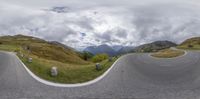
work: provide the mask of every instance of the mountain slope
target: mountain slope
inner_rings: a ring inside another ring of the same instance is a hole
[[[86,61],[82,60],[79,56],[74,50],[69,47],[68,49],[67,46],[64,47],[59,44],[53,44],[41,39],[29,36],[20,35],[16,35],[14,36],[4,36],[0,37],[0,47],[4,48],[6,51],[5,47],[5,45],[8,49],[13,48],[12,50],[17,51],[24,52],[37,56],[37,57],[46,59],[53,60],[65,63],[72,63],[83,64],[87,63]]]
[[[124,54],[132,52],[132,50],[135,48],[132,46],[125,46],[121,48],[118,52],[118,54]]]
[[[107,54],[111,56],[115,56],[116,55],[116,51],[113,49],[111,49],[113,48],[107,45],[101,45],[99,46],[90,46],[84,49],[84,51],[89,52],[95,55],[98,54],[106,53]]]
[[[65,45],[59,42],[55,41],[50,41],[49,43],[53,45],[60,46],[66,49],[70,50],[74,50],[75,52],[75,49]]]
[[[200,49],[200,37],[195,37],[188,39],[181,43],[178,47],[178,48],[191,49]]]
[[[119,45],[114,45],[116,46],[111,46],[113,50],[115,50],[117,52],[123,48],[125,46]]]
[[[169,41],[156,41],[151,43],[145,44],[137,47],[132,51],[137,52],[156,52],[156,51],[168,48],[173,47],[178,45],[174,43]]]
[[[113,61],[104,60],[101,62],[99,62],[102,66],[101,70],[95,70],[95,63],[91,62],[90,60],[86,61],[80,56],[84,55],[83,53],[79,53],[74,51],[73,49],[58,42],[51,42],[47,41],[37,38],[29,36],[17,35],[15,36],[1,36],[0,39],[0,50],[11,51],[15,51],[17,55],[20,59],[26,66],[28,68],[37,76],[43,79],[54,82],[61,83],[65,83],[70,84],[86,82],[96,78],[101,75],[114,63],[117,58],[113,58]],[[57,67],[58,75],[54,76],[51,75],[51,71],[52,67]],[[31,62],[30,63],[29,58],[33,58]]]

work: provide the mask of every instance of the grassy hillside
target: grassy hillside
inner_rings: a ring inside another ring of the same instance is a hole
[[[184,54],[185,52],[180,50],[166,49],[162,50],[160,50],[160,51],[152,54],[151,56],[159,58],[171,58],[180,56]]]
[[[172,47],[177,46],[175,43],[168,41],[158,41],[154,42],[146,44],[139,46],[134,49],[134,52],[156,52],[160,50]]]
[[[51,60],[53,60],[66,63],[71,63],[82,64],[86,64],[87,62],[81,59],[78,54],[74,52],[71,48],[65,48],[59,45],[56,45],[48,42],[41,39],[28,36],[18,35],[14,36],[6,36],[0,37],[0,49],[4,50],[19,51],[23,52],[26,51],[30,51],[30,54],[35,55],[39,57]]]
[[[86,61],[81,57],[83,53],[79,53],[75,51],[71,48],[56,42],[49,42],[38,38],[27,36],[19,35],[15,35],[17,36],[4,36],[0,37],[0,50],[11,51],[17,52],[20,59],[25,63],[28,68],[38,76],[44,79],[49,80],[54,82],[65,83],[79,83],[91,80],[97,77],[106,71],[112,64],[116,59],[116,57],[111,63],[107,60],[101,61],[102,67],[100,71],[95,70],[95,63],[94,63],[90,61]],[[52,67],[55,66],[58,68],[58,74],[55,78],[50,75],[51,66]],[[32,63],[28,63],[28,58],[32,58],[33,59]]]
[[[193,37],[195,38],[191,38],[186,40],[179,45],[178,48],[185,49],[199,50],[200,50],[200,37]]]

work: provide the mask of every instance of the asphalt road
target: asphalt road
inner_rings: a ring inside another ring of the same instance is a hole
[[[10,53],[0,52],[0,99],[94,99],[128,99],[126,98],[135,99],[200,99],[200,52],[189,52],[184,56],[173,59],[158,59],[150,57],[148,54],[132,54],[126,55],[118,61],[114,67],[103,79],[98,82],[91,85],[81,87],[71,88],[63,88],[48,86],[37,81],[30,76],[16,57],[16,56]]]

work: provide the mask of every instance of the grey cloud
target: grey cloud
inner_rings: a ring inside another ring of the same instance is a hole
[[[77,33],[74,31],[70,29],[64,28],[57,28],[49,29],[48,27],[48,30],[39,31],[38,33],[42,32],[40,33],[42,34],[37,34],[44,38],[48,40],[54,40],[58,41],[63,42],[64,39],[69,37],[72,36],[76,37]]]
[[[174,41],[179,42],[183,41],[187,36],[188,38],[192,35],[196,35],[196,36],[200,35],[199,31],[200,32],[198,28],[194,29],[194,27],[199,26],[200,22],[195,19],[200,16],[200,13],[197,11],[198,7],[185,7],[184,3],[182,6],[178,6],[167,4],[161,4],[159,5],[153,5],[135,8],[133,12],[134,13],[133,17],[134,15],[133,23],[136,27],[137,36],[138,42],[141,41],[148,42],[158,40],[170,40]],[[198,35],[193,33],[198,33]]]
[[[66,13],[71,9],[68,7],[64,6],[60,6],[58,7],[54,7],[50,9],[49,10],[50,11],[52,11],[58,13]],[[48,11],[48,10],[47,10],[47,11]]]
[[[118,27],[107,31],[103,33],[96,33],[94,37],[98,39],[95,40],[101,44],[111,44],[109,45],[116,44],[121,44],[123,41],[119,39],[126,39],[128,34],[127,35],[127,31],[124,29]]]
[[[42,0],[40,4],[36,3],[40,1],[36,0],[27,2],[27,0],[22,0],[11,2],[11,0],[4,1],[5,4],[0,11],[2,14],[0,17],[0,34],[3,35],[9,34],[13,35],[19,33],[36,36],[43,38],[47,40],[54,40],[62,42],[66,44],[73,45],[77,47],[81,47],[91,45],[95,45],[105,43],[113,44],[134,45],[138,45],[147,42],[158,40],[171,40],[176,42],[180,42],[187,38],[200,35],[200,12],[199,14],[200,6],[195,6],[196,0],[189,0],[191,1],[183,0],[171,0],[165,1],[169,3],[162,3],[158,0],[118,0],[113,3],[115,1],[109,0],[86,0],[82,1],[78,0],[62,0],[59,3],[51,0]],[[193,2],[193,4],[189,3],[180,3],[180,1],[189,2]],[[53,11],[44,11],[44,9],[48,8]],[[83,37],[80,33],[86,33],[87,35]],[[2,3],[0,0],[0,7]]]
[[[73,44],[74,43],[78,43],[80,41],[76,40],[70,40],[66,42],[68,43],[72,43]]]
[[[69,20],[65,22],[69,23],[67,22],[71,23],[70,22],[79,26],[80,27],[85,29],[92,30],[94,29],[92,25],[93,21],[92,19],[87,17],[88,16],[83,16],[82,18],[81,16],[79,20],[71,21],[70,21]]]
[[[117,37],[121,38],[126,39],[128,35],[126,30],[124,29],[118,28],[120,29],[117,29],[116,33]]]
[[[83,9],[84,8],[89,8],[99,6],[126,6],[131,7],[137,5],[142,5],[158,3],[179,2],[194,3],[199,3],[199,1],[197,0],[161,0],[163,1],[159,0],[113,0],[115,1],[111,0],[61,0],[58,2],[54,0],[34,0],[30,1],[24,0],[3,0],[4,2],[12,4],[16,4],[22,6],[37,7],[41,7],[58,6],[67,6],[75,8]]]
[[[104,32],[106,33],[99,34],[95,34],[95,37],[100,39],[102,41],[107,41],[105,42],[110,41],[111,41],[112,37],[111,39],[111,34],[108,32]]]

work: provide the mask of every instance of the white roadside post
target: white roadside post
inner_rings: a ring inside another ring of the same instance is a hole
[[[24,56],[21,52],[21,56],[23,59]]]
[[[32,58],[29,58],[28,61],[30,63],[32,63]]]
[[[112,62],[113,60],[113,58],[111,57],[109,57],[109,62]]]
[[[101,68],[101,64],[100,63],[96,63],[96,70],[100,70]]]
[[[55,66],[51,68],[51,76],[57,76],[58,75],[57,66],[56,68]]]

